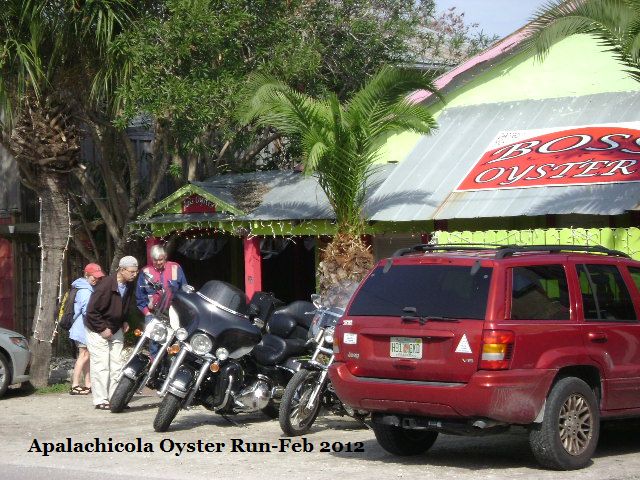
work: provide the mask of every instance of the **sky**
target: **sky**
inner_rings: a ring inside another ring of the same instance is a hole
[[[455,6],[457,11],[465,13],[465,24],[475,23],[479,24],[479,29],[483,30],[485,34],[503,37],[513,32],[528,22],[539,7],[549,2],[544,0],[436,0],[438,12]]]

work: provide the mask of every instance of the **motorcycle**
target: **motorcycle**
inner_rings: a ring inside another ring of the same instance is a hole
[[[140,393],[145,385],[154,388],[164,380],[168,371],[170,360],[167,354],[167,348],[173,340],[176,329],[180,327],[178,317],[170,307],[170,302],[174,291],[165,291],[161,284],[153,281],[153,277],[147,273],[143,273],[147,283],[152,289],[161,294],[159,303],[156,308],[153,317],[147,324],[143,330],[137,329],[134,334],[140,337],[132,353],[120,372],[118,379],[118,384],[110,400],[110,410],[114,413],[120,413],[125,409],[135,393]],[[149,347],[152,341],[162,345],[153,359],[143,350]]]
[[[256,294],[248,304],[244,292],[224,282],[210,280],[199,291],[190,293],[178,292],[174,297],[171,308],[175,310],[184,326],[175,331],[176,342],[168,349],[176,354],[164,383],[158,393],[162,398],[153,424],[155,431],[162,432],[167,430],[180,409],[187,409],[197,404],[222,415],[261,411],[273,418],[277,417],[279,403],[287,383],[300,367],[297,357],[308,351],[307,334],[312,318],[313,305],[308,302],[296,302],[275,311],[275,298]]]
[[[315,349],[310,359],[304,362],[287,385],[280,404],[279,421],[282,431],[288,436],[299,436],[307,432],[316,420],[321,407],[332,414],[341,415],[348,415],[363,423],[369,412],[355,410],[343,404],[336,394],[328,377],[328,368],[334,361],[333,342],[335,327],[343,315],[349,299],[357,287],[357,283],[345,282],[337,285],[328,291],[324,298],[317,295],[312,296],[316,310],[309,333],[309,342],[315,345]]]

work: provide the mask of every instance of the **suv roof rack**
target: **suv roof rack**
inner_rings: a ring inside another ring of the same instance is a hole
[[[470,251],[488,249],[494,249],[505,245],[480,243],[466,243],[464,244],[420,244],[409,247],[398,249],[393,253],[392,257],[399,257],[411,253],[431,251],[464,251],[466,250]]]
[[[463,244],[419,244],[412,247],[403,248],[395,251],[392,257],[398,257],[412,253],[432,251],[473,251],[489,249],[496,249],[495,259],[501,259],[507,257],[519,252],[524,252],[545,251],[551,253],[557,253],[561,251],[566,251],[594,253],[630,258],[629,255],[618,250],[611,249],[598,245],[587,246],[571,245],[514,245],[475,243],[467,243]]]
[[[496,258],[499,259],[504,258],[518,252],[539,251],[547,251],[550,253],[558,253],[561,251],[595,253],[597,253],[628,258],[630,258],[629,255],[621,251],[607,248],[600,245],[585,246],[575,245],[525,245],[521,246],[513,245],[505,245],[498,249],[496,253]]]

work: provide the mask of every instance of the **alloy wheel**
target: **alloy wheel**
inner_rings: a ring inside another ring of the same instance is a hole
[[[575,393],[569,396],[565,401],[560,410],[559,417],[559,433],[561,442],[565,450],[570,454],[576,456],[582,454],[589,445],[593,432],[593,416],[589,404],[581,394]]]

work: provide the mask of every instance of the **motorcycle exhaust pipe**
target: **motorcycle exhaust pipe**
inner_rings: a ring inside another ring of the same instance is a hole
[[[158,392],[158,394],[161,398],[165,395],[169,386],[174,379],[179,369],[182,364],[187,353],[186,348],[182,348],[178,355],[174,359],[167,377],[161,389]]]

